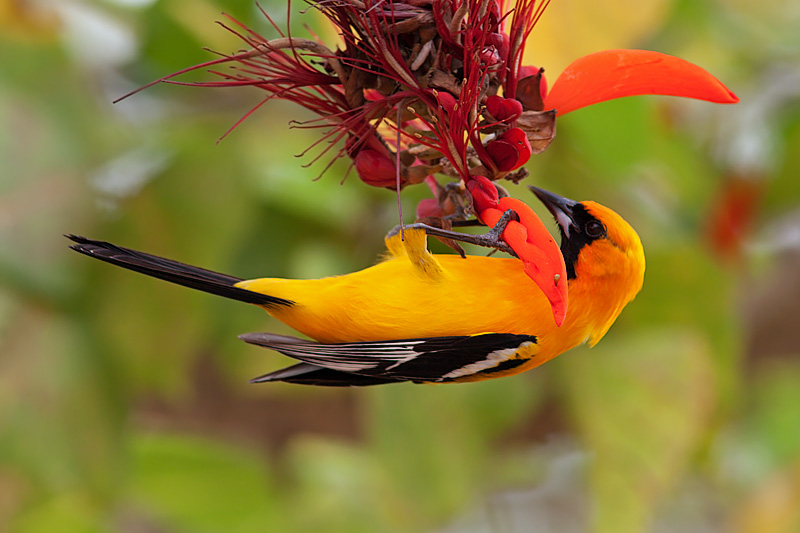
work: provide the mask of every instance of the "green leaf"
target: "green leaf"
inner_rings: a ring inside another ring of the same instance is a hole
[[[132,440],[132,454],[130,498],[134,503],[178,530],[196,532],[215,532],[220,531],[243,532],[280,531],[282,522],[280,513],[281,499],[261,456],[234,446],[195,437],[161,434],[136,434]]]
[[[656,505],[687,467],[687,463],[708,423],[713,405],[714,395],[708,347],[695,331],[684,329],[656,329],[631,335],[624,339],[607,339],[592,350],[574,353],[563,361],[565,385],[579,432],[594,455],[590,469],[590,484],[595,504],[594,531],[623,533],[646,530]]]

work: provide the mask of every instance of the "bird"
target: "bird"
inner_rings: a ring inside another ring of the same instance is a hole
[[[353,273],[310,280],[267,278],[245,280],[104,242],[69,234],[73,249],[88,256],[153,277],[262,307],[272,316],[311,339],[265,333],[247,333],[238,337],[247,343],[271,349],[300,362],[256,378],[251,383],[278,382],[320,386],[363,386],[402,382],[425,383],[473,382],[513,375],[532,369],[583,343],[596,344],[643,285],[645,258],[641,241],[635,230],[616,212],[593,201],[578,202],[535,187],[529,187],[554,217],[561,235],[560,250],[566,266],[569,306],[561,327],[554,323],[548,298],[526,274],[518,258],[473,255],[431,254],[427,248],[427,233],[415,227],[386,237],[387,256],[375,265]]]

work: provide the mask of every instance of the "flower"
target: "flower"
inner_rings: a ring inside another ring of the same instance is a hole
[[[249,49],[179,71],[157,81],[203,87],[259,87],[267,95],[245,118],[268,100],[275,98],[292,101],[316,113],[320,118],[294,126],[325,129],[315,159],[328,155],[332,159],[349,156],[361,180],[370,185],[400,189],[438,174],[460,181],[462,194],[468,195],[476,175],[495,181],[502,178],[518,181],[527,175],[523,166],[533,154],[543,152],[554,138],[556,117],[595,103],[626,96],[652,94],[681,96],[723,103],[738,102],[736,96],[704,69],[676,57],[646,50],[609,50],[588,55],[570,64],[548,91],[543,69],[521,64],[526,41],[550,0],[515,0],[509,7],[504,0],[309,0],[338,30],[342,44],[334,51],[318,41],[283,34],[267,13],[263,13],[281,35],[270,41],[231,18],[227,29],[239,36]],[[220,79],[214,81],[178,82],[176,76],[207,67]],[[438,196],[437,201],[452,200],[452,194]],[[468,207],[454,216],[470,215]],[[425,213],[437,212],[426,204]]]
[[[735,103],[739,101],[735,94],[704,69],[680,58],[657,52],[644,50],[607,50],[585,56],[575,61],[566,68],[543,98],[543,109],[556,109],[559,116],[589,105],[617,98],[638,95],[667,95],[693,98],[718,103]]]
[[[506,131],[486,145],[486,150],[499,171],[506,172],[515,170],[527,162],[531,156],[532,150],[531,145],[525,132],[517,126]]]

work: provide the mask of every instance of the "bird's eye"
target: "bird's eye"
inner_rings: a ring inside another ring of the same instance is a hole
[[[599,237],[605,233],[605,227],[601,223],[596,220],[592,220],[587,222],[584,230],[587,236],[594,238]]]

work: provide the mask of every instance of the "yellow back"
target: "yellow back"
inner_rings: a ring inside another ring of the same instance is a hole
[[[525,369],[536,366],[589,339],[594,343],[602,337],[624,307],[641,288],[644,268],[644,258],[639,240],[632,228],[614,212],[587,201],[593,212],[608,228],[609,240],[601,239],[583,248],[575,265],[576,279],[569,281],[569,304],[566,319],[560,328],[556,327],[549,302],[535,283],[526,276],[518,259],[476,256],[432,255],[427,250],[425,233],[419,230],[406,230],[404,242],[399,234],[387,239],[388,256],[379,264],[350,274],[313,280],[293,280],[266,278],[240,282],[237,286],[297,302],[293,306],[268,309],[270,314],[300,332],[320,342],[350,342],[466,335],[489,332],[537,335],[537,356]]]

